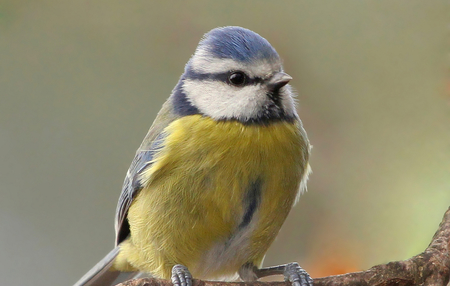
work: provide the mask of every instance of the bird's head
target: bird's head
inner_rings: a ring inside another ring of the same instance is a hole
[[[291,120],[297,117],[290,87],[288,83],[292,78],[283,71],[282,63],[278,54],[266,39],[251,31],[240,27],[224,27],[214,29],[207,33],[200,42],[194,54],[186,65],[184,73],[181,78],[172,95],[175,112],[180,115],[201,114],[217,120],[235,120],[245,123],[256,123],[280,120]]]

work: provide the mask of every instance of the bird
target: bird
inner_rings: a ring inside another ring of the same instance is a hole
[[[311,146],[296,109],[295,93],[289,83],[292,78],[284,71],[280,56],[267,40],[253,31],[237,26],[227,26],[213,29],[204,35],[185,67],[180,79],[157,115],[146,136],[138,149],[125,178],[117,207],[115,219],[116,247],[90,271],[74,285],[107,285],[125,273],[148,273],[154,277],[172,280],[174,286],[192,286],[192,279],[254,281],[268,275],[281,274],[295,286],[312,286],[313,281],[309,274],[295,262],[264,268],[262,264],[265,254],[277,235],[291,209],[305,190],[310,170],[309,161]]]

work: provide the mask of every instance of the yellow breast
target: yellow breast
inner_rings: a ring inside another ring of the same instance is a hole
[[[145,187],[135,199],[129,210],[128,219],[130,224],[131,238],[124,242],[115,268],[144,270],[160,277],[169,278],[173,264],[182,264],[188,267],[195,278],[209,278],[233,274],[245,263],[252,262],[258,265],[278,232],[294,202],[301,182],[307,171],[309,145],[299,122],[278,122],[266,125],[246,125],[232,121],[219,122],[197,115],[183,117],[173,122],[164,130],[166,135],[163,146],[154,159],[154,163],[142,176]]]

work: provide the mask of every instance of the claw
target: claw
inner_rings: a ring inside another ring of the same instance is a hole
[[[313,281],[309,274],[295,262],[286,265],[284,273],[285,281],[290,281],[292,284],[292,286],[313,286]]]
[[[184,266],[180,264],[178,264],[172,267],[172,275],[171,279],[174,286],[192,286],[192,276],[187,267]]]

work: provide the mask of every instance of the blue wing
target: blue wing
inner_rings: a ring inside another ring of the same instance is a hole
[[[181,88],[181,79],[167,101],[163,105],[137,152],[133,160],[125,178],[116,211],[115,223],[116,235],[116,246],[127,238],[130,232],[127,217],[128,212],[133,200],[143,187],[140,178],[140,174],[151,166],[155,155],[159,149],[163,146],[166,135],[163,130],[172,122],[181,116],[182,111],[192,112],[192,108],[188,106],[183,109],[183,105],[191,105],[188,101],[178,99],[183,97],[184,94]]]
[[[151,166],[155,155],[161,148],[166,137],[164,133],[160,133],[151,144],[149,150],[138,150],[129,168],[123,184],[121,195],[120,195],[116,211],[115,227],[116,231],[116,245],[117,245],[127,238],[130,232],[127,217],[128,212],[133,200],[143,187],[141,180],[139,175]]]

